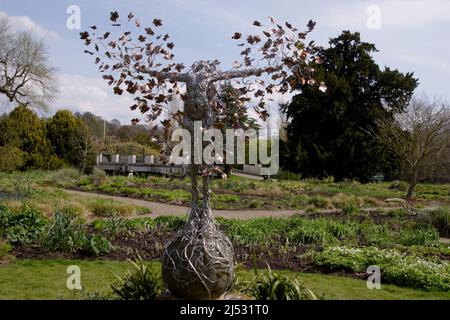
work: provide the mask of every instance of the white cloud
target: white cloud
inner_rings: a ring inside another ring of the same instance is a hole
[[[399,0],[395,1],[387,0],[381,0],[379,1],[372,1],[364,3],[360,2],[339,2],[339,5],[330,6],[326,18],[327,24],[333,27],[357,29],[368,29],[366,24],[371,14],[367,9],[371,6],[376,6],[380,9],[381,25],[381,29],[385,28],[396,29],[414,29],[423,28],[431,24],[437,23],[450,22],[450,2],[446,0],[419,0],[415,1],[409,0]]]
[[[9,21],[13,30],[16,31],[31,31],[35,35],[42,38],[47,39],[56,39],[59,37],[57,33],[53,31],[47,29],[41,25],[36,23],[31,19],[27,16],[9,16],[4,12],[0,10],[0,19],[7,18]]]
[[[104,117],[108,120],[115,118],[126,124],[130,123],[130,120],[134,118],[140,118],[141,114],[137,111],[133,111],[129,108],[133,103],[133,98],[125,93],[121,96],[113,94],[110,86],[100,77],[88,77],[77,75],[63,73],[58,75],[59,88],[60,92],[53,106],[54,110],[63,109],[68,109],[72,111],[86,112],[88,111],[100,116]]]

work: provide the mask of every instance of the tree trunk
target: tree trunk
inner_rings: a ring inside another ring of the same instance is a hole
[[[405,197],[407,201],[410,201],[413,195],[414,190],[417,184],[417,180],[418,176],[417,169],[414,169],[410,179],[408,189]]]

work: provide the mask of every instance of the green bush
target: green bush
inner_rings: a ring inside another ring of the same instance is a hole
[[[100,235],[94,235],[90,238],[89,243],[89,251],[93,253],[97,256],[99,256],[103,254],[107,254],[111,251],[112,246],[109,240]]]
[[[12,172],[20,168],[24,163],[24,152],[19,149],[19,148],[11,146],[0,146],[0,171],[8,172]]]
[[[124,278],[117,276],[119,283],[112,286],[113,293],[119,298],[125,300],[153,300],[157,295],[161,293],[164,287],[160,272],[153,269],[149,266],[145,264],[140,256],[134,261],[129,260],[133,264],[133,269],[128,271]]]
[[[447,261],[443,261],[439,262],[427,260],[409,253],[402,253],[393,249],[381,249],[374,247],[356,248],[337,246],[335,247],[327,247],[324,251],[313,253],[313,260],[316,265],[334,269],[345,269],[353,272],[360,273],[366,272],[367,267],[374,265],[380,266],[382,273],[382,281],[408,287],[414,287],[433,290],[437,290],[450,291],[450,267]]]
[[[44,247],[51,251],[61,251],[73,253],[86,247],[87,240],[85,227],[80,217],[75,213],[71,211],[56,211],[51,222],[46,229],[42,239],[42,243]]]
[[[16,211],[10,210],[7,206],[0,205],[0,237],[2,237],[12,244],[25,245],[30,244],[40,236],[44,229],[47,223],[47,221],[43,215],[36,209],[25,205]]]
[[[298,279],[287,277],[281,274],[275,273],[269,267],[267,272],[266,272],[261,275],[256,275],[254,279],[241,285],[240,290],[243,293],[252,296],[257,300],[316,300],[318,299],[314,293],[303,285]]]

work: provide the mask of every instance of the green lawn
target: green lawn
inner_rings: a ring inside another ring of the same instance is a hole
[[[68,290],[65,285],[68,275],[65,269],[70,265],[76,265],[80,267],[82,284],[86,292],[92,293],[96,292],[107,293],[110,289],[110,284],[116,280],[114,273],[121,275],[130,267],[129,262],[100,260],[92,261],[64,260],[19,260],[6,264],[0,264],[0,299],[79,299],[84,297],[81,293]],[[304,281],[305,285],[316,293],[324,293],[326,299],[450,299],[450,293],[442,292],[433,292],[399,287],[394,285],[383,285],[380,290],[371,290],[367,289],[365,281],[352,278],[308,273],[297,273],[286,271],[280,271],[288,276],[297,277]],[[238,271],[238,277],[241,282],[249,279],[253,276],[253,271]],[[159,268],[159,263],[155,262],[152,266]]]

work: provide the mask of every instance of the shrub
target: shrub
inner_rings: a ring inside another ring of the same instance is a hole
[[[302,284],[297,278],[289,278],[281,274],[275,273],[268,266],[268,272],[261,275],[257,275],[252,281],[243,284],[240,290],[245,294],[251,295],[257,300],[317,300],[316,295]]]
[[[70,211],[67,212],[63,211],[56,211],[50,224],[44,234],[42,241],[44,247],[51,251],[56,251],[60,250],[66,252],[73,253],[80,249],[84,248],[86,245],[86,231],[82,221],[78,215]]]
[[[12,172],[20,168],[24,163],[24,152],[19,149],[19,148],[11,146],[0,146],[0,171],[11,172]]]
[[[157,295],[161,293],[164,287],[160,272],[154,270],[143,262],[142,258],[140,256],[134,261],[130,261],[134,268],[128,271],[124,278],[117,276],[119,283],[112,286],[113,293],[123,300],[153,300]]]
[[[381,249],[374,247],[359,248],[341,247],[337,247],[329,247],[322,251],[313,254],[313,260],[316,265],[322,266],[333,269],[344,269],[358,273],[366,272],[367,267],[373,265],[377,265],[381,267],[382,273],[382,280],[402,286],[422,288],[424,289],[450,291],[450,267],[447,261],[437,262],[432,261],[407,253],[402,253],[393,249]]]
[[[102,254],[107,254],[111,251],[112,246],[108,239],[107,239],[102,236],[98,235],[94,235],[90,238],[89,243],[89,251],[93,253],[97,256],[101,255]]]
[[[23,245],[30,244],[40,236],[44,229],[47,222],[46,220],[40,212],[34,208],[25,205],[21,207],[16,211],[11,210],[5,206],[0,205],[0,236],[4,238],[10,243]]]

